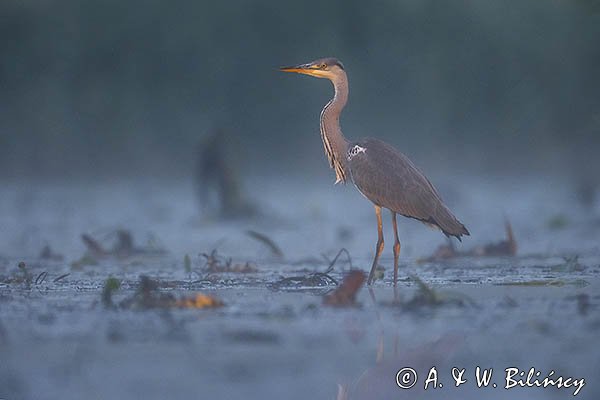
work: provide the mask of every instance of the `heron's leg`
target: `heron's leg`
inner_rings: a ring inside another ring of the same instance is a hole
[[[401,246],[398,235],[397,224],[397,215],[395,211],[391,211],[392,217],[393,227],[395,238],[393,249],[394,253],[394,286],[398,285],[397,284],[398,267],[398,263],[400,252]]]
[[[382,226],[381,207],[376,205],[375,206],[375,211],[377,219],[378,237],[376,247],[376,251],[372,266],[367,282],[368,285],[371,285],[373,280],[379,257],[384,247],[384,239],[383,237]]]

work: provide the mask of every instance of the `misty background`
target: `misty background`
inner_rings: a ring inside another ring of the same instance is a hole
[[[355,0],[321,2],[242,1],[210,2],[137,0],[41,1],[5,0],[0,3],[0,177],[70,178],[92,176],[188,176],[194,168],[198,145],[213,129],[222,128],[235,151],[234,162],[251,174],[329,174],[319,135],[319,112],[333,92],[329,82],[279,73],[276,67],[333,55],[343,60],[350,79],[350,100],[341,122],[348,139],[374,135],[392,143],[429,173],[533,173],[573,175],[592,171],[598,164],[596,155],[600,139],[600,8],[597,1],[458,1],[444,2],[417,0],[366,2]]]

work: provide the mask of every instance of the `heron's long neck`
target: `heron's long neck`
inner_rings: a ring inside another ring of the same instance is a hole
[[[348,98],[348,82],[345,74],[332,80],[335,91],[334,97],[326,104],[321,113],[320,126],[320,130],[325,152],[329,160],[331,168],[335,170],[336,176],[336,183],[341,182],[345,183],[349,174],[346,165],[346,155],[348,143],[343,134],[340,127],[339,118]]]

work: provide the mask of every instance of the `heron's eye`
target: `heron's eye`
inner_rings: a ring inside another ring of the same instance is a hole
[[[325,69],[327,66],[327,64],[323,63],[318,66],[320,69]]]

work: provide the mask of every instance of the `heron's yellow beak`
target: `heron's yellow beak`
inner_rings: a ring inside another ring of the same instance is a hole
[[[280,67],[280,71],[285,72],[290,72],[308,75],[320,78],[324,78],[328,76],[328,72],[321,69],[316,68],[313,64],[301,64],[301,65],[282,67]]]

